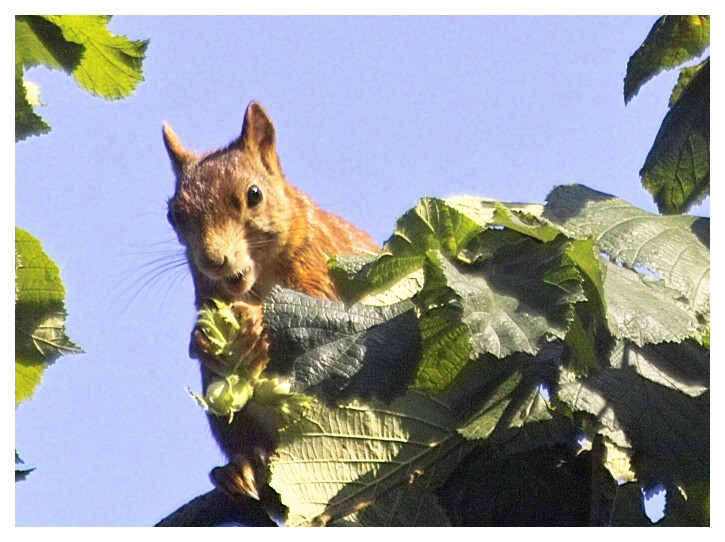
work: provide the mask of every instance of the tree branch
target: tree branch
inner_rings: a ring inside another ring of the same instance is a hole
[[[203,527],[226,526],[277,526],[263,509],[259,501],[249,498],[232,499],[219,489],[215,489],[190,501],[156,524],[156,527]]]

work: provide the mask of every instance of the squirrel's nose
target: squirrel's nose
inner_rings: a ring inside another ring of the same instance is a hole
[[[219,271],[224,268],[228,261],[227,256],[222,254],[218,255],[201,254],[196,259],[198,264],[201,269],[208,271]]]

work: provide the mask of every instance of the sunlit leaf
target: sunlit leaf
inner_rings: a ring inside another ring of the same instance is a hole
[[[459,460],[455,452],[465,442],[454,430],[455,415],[445,405],[422,394],[411,392],[388,405],[373,403],[362,404],[353,402],[333,409],[317,402],[309,409],[301,420],[286,429],[281,436],[281,441],[271,462],[271,485],[281,496],[282,502],[289,508],[288,525],[321,524],[346,516],[363,506],[414,480],[416,475],[442,463]]]
[[[63,354],[83,352],[65,335],[65,311],[63,302],[65,291],[56,265],[44,252],[38,240],[23,230],[16,228],[16,294],[15,317],[16,336],[15,340],[16,352],[16,406],[22,401],[31,397],[35,388],[39,382],[45,368]]]
[[[657,20],[642,44],[629,60],[624,85],[625,103],[629,102],[637,93],[642,86],[653,77],[664,70],[675,68],[690,59],[699,55],[709,46],[710,38],[710,16],[687,15],[689,16],[663,16]]]
[[[33,105],[29,99],[26,86],[23,77],[23,73],[22,66],[16,62],[15,83],[15,142],[23,140],[32,135],[38,135],[49,132],[51,128],[34,110]]]
[[[434,494],[418,487],[418,484],[408,484],[391,491],[366,506],[360,511],[332,524],[336,526],[377,527],[440,527],[451,526],[448,517]]]
[[[659,278],[666,287],[676,290],[695,314],[709,315],[710,293],[709,219],[684,216],[660,216],[649,213],[613,196],[598,192],[581,185],[571,185],[556,187],[549,195],[544,217],[574,231],[578,235],[592,238],[598,250],[606,254],[610,261],[619,262],[654,279]]]
[[[72,74],[81,87],[91,93],[107,99],[117,99],[129,96],[143,79],[141,65],[149,41],[132,41],[123,36],[112,35],[107,26],[110,20],[110,16],[46,16],[45,18],[57,26],[67,42],[81,46],[83,50],[80,60],[72,70]]]

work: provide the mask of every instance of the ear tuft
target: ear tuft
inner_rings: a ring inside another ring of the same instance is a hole
[[[247,106],[240,141],[243,147],[254,153],[258,153],[261,160],[270,173],[275,174],[281,174],[281,169],[278,156],[276,152],[276,139],[275,130],[272,122],[263,107],[258,103],[253,101]]]
[[[185,165],[195,159],[195,154],[185,149],[174,131],[168,123],[164,122],[162,126],[163,141],[172,164],[172,168],[177,175],[181,172]]]

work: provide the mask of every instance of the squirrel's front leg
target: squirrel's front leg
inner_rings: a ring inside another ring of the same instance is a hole
[[[215,486],[221,489],[233,498],[244,496],[264,501],[267,484],[267,460],[277,438],[277,429],[275,420],[266,420],[255,411],[255,405],[247,404],[234,418],[231,423],[224,418],[209,413],[209,419],[213,434],[230,461],[226,466],[213,468],[210,477]],[[240,332],[236,340],[240,341],[238,351],[242,353],[243,362],[250,378],[256,379],[268,364],[268,343],[263,324],[263,312],[261,306],[240,302],[236,302],[231,306],[240,325]],[[205,382],[211,374],[219,374],[220,365],[213,353],[213,346],[198,326],[192,332],[189,350],[191,357],[200,361]]]

